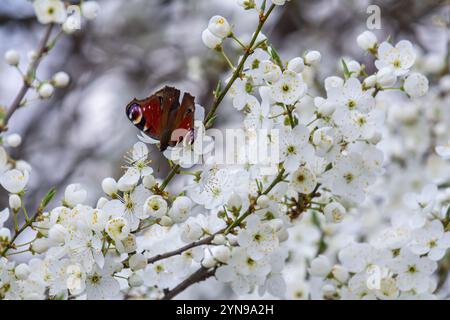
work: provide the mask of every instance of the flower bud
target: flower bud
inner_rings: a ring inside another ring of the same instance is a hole
[[[102,180],[102,188],[105,194],[109,195],[110,196],[117,193],[118,191],[118,185],[114,178],[108,177]]]
[[[26,280],[28,277],[30,273],[30,268],[27,264],[23,263],[22,263],[18,265],[17,265],[14,270],[15,276],[20,280]]]
[[[217,246],[212,248],[212,251],[211,249],[214,258],[218,261],[223,263],[227,263],[229,261],[230,255],[230,250],[228,247],[221,245],[222,246]]]
[[[7,136],[6,135],[5,143],[11,147],[17,147],[21,144],[22,140],[21,136],[18,134],[11,134]]]
[[[50,98],[53,95],[54,91],[54,86],[49,83],[44,83],[39,87],[38,92],[40,97],[44,99]]]
[[[394,85],[397,79],[394,69],[391,67],[385,67],[378,71],[376,75],[377,82],[380,86],[385,87],[389,87]]]
[[[66,187],[64,196],[64,200],[67,205],[71,207],[75,207],[76,205],[81,204],[86,200],[87,196],[87,192],[86,190],[82,188],[81,184],[71,184]]]
[[[377,38],[373,32],[367,31],[362,32],[357,38],[357,43],[360,48],[367,51],[375,49],[375,48],[377,44]]]
[[[372,75],[363,80],[363,84],[365,88],[372,88],[376,85],[377,81],[377,77],[376,75]]]
[[[215,49],[221,45],[222,41],[222,39],[214,35],[209,29],[205,29],[202,33],[202,40],[205,46],[211,49]]]
[[[242,206],[242,200],[240,196],[236,193],[233,193],[229,198],[227,202],[227,205],[230,210],[235,211],[240,211],[240,210]]]
[[[48,249],[50,244],[48,239],[44,238],[38,238],[40,239],[36,239],[31,245],[31,251],[39,254],[44,252]]]
[[[48,235],[49,239],[53,242],[58,244],[60,243],[64,243],[67,232],[67,229],[63,226],[60,224],[56,224],[50,228]]]
[[[168,227],[174,224],[173,220],[169,217],[168,216],[164,216],[160,218],[159,224],[162,226]]]
[[[297,57],[290,60],[287,65],[287,69],[293,71],[297,73],[301,73],[304,69],[305,66],[303,58],[299,57]]]
[[[2,227],[1,229],[0,227],[0,241],[3,242],[9,242],[11,239],[11,233],[9,229],[7,228]]]
[[[143,177],[143,181],[142,182],[145,188],[150,189],[156,185],[156,180],[153,175],[147,175]]]
[[[4,58],[6,62],[6,63],[12,66],[16,66],[18,65],[20,61],[20,57],[19,53],[15,50],[9,50],[4,54]]]
[[[181,236],[182,241],[186,242],[187,243],[192,242],[197,240],[203,235],[203,231],[202,228],[197,222],[193,221],[188,221],[187,223],[183,225]]]
[[[208,255],[202,260],[201,264],[203,267],[208,269],[214,267],[217,263],[217,262],[212,256]]]
[[[9,197],[9,205],[11,209],[16,210],[20,209],[21,205],[21,198],[19,196],[15,194],[11,194]]]
[[[266,195],[262,195],[258,197],[257,201],[257,205],[261,208],[266,208],[268,207],[270,202],[270,198]]]
[[[414,98],[420,97],[425,95],[428,91],[429,85],[428,79],[423,75],[419,73],[411,73],[406,79],[403,86],[406,93],[410,96]]]
[[[312,66],[317,65],[321,60],[321,56],[320,52],[316,51],[310,51],[308,52],[307,52],[304,58],[304,61],[305,65]]]
[[[136,253],[129,258],[129,266],[131,270],[136,271],[145,268],[145,267],[147,264],[147,258],[141,253]]]
[[[338,265],[334,265],[336,266],[333,266],[331,272],[334,278],[335,279],[340,282],[343,283],[344,283],[348,280],[349,276],[349,274],[347,270],[342,266]]]
[[[128,279],[128,283],[130,287],[138,287],[142,285],[143,285],[144,282],[142,278],[139,274],[135,273],[134,273],[130,275]]]
[[[224,17],[217,15],[215,16],[214,16],[209,20],[208,29],[212,34],[222,39],[227,37],[231,32],[231,27],[227,20]]]
[[[96,208],[100,209],[103,208],[104,205],[109,201],[108,199],[104,197],[100,197],[97,202]]]
[[[320,255],[311,261],[311,265],[309,271],[309,273],[313,276],[325,278],[330,272],[332,268],[328,258],[324,255]]]
[[[218,234],[216,235],[215,235],[212,241],[212,243],[218,245],[222,245],[226,243],[226,237],[222,234]]]
[[[68,74],[65,72],[60,71],[62,72],[57,72],[52,78],[54,86],[58,88],[62,88],[66,87],[69,83],[70,82],[70,78]]]
[[[191,210],[192,204],[192,203],[191,199],[185,196],[180,196],[175,199],[168,213],[168,216],[176,223],[180,223],[186,220],[189,216]]]

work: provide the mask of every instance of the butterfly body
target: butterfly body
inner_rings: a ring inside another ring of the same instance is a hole
[[[185,138],[189,133],[192,137],[194,126],[195,98],[188,93],[184,93],[181,104],[179,100],[180,96],[180,91],[175,88],[166,86],[152,95],[142,100],[134,99],[126,106],[126,113],[130,121],[138,128],[150,137],[160,142],[160,150],[163,151],[169,146],[174,146]]]

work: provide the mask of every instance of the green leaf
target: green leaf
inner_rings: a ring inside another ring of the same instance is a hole
[[[341,60],[344,72],[345,78],[347,79],[351,76],[351,72],[350,72],[346,63],[343,58],[342,60]]]
[[[56,190],[53,186],[42,199],[39,208],[39,210],[43,211],[48,204],[54,197],[56,193]]]
[[[282,62],[280,57],[276,50],[271,46],[268,47],[268,52],[273,61],[283,70],[285,69]]]

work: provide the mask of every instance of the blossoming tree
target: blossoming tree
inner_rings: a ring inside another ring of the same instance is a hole
[[[36,78],[39,63],[49,55],[61,36],[74,33],[83,19],[94,19],[100,10],[97,2],[89,1],[67,7],[61,0],[33,0],[37,20],[45,26],[44,34],[25,72],[20,71],[20,54],[13,49],[5,53],[5,61],[22,73],[23,83],[15,99],[1,116],[0,184],[9,195],[9,207],[0,212],[0,297],[6,299],[104,299],[141,297],[156,299],[169,299],[210,277],[230,286],[237,295],[256,294],[281,298],[358,299],[430,298],[439,296],[448,272],[445,261],[450,242],[448,181],[431,181],[419,192],[401,194],[405,207],[395,209],[386,202],[385,207],[392,211],[384,214],[391,222],[364,234],[352,231],[380,188],[395,182],[392,177],[400,171],[395,165],[395,153],[384,146],[384,141],[408,136],[407,129],[397,125],[416,118],[405,109],[429,94],[437,101],[446,101],[450,85],[446,75],[429,91],[429,82],[416,66],[417,52],[410,41],[378,40],[374,33],[367,31],[358,36],[355,43],[371,57],[376,71],[367,75],[365,66],[354,60],[341,59],[341,72],[318,83],[314,76],[324,58],[317,50],[309,50],[300,56],[284,60],[263,32],[265,23],[285,0],[236,1],[255,23],[255,31],[249,41],[244,41],[224,16],[213,16],[200,36],[207,48],[216,51],[230,67],[229,74],[216,88],[212,105],[206,109],[196,104],[193,137],[168,148],[162,153],[172,168],[164,179],[155,178],[148,146],[159,142],[141,133],[126,156],[125,170],[118,180],[108,176],[100,184],[104,194],[94,206],[86,204],[87,191],[79,184],[68,185],[58,207],[48,207],[56,191],[49,190],[32,212],[23,201],[32,171],[27,161],[12,158],[7,152],[21,143],[21,136],[10,133],[9,120],[18,109],[26,105],[25,95],[35,91],[41,99],[50,99],[56,89],[65,88],[71,82],[67,73],[58,71],[49,81]],[[215,114],[219,108],[233,108],[242,115],[242,142],[231,156],[240,160],[237,164],[224,162],[214,150],[218,145],[210,130],[222,119]],[[445,121],[436,142],[411,157],[440,156],[442,161],[450,159],[450,146],[436,143],[448,137],[448,123],[437,115],[435,121]],[[250,159],[256,137],[275,152],[256,162]],[[171,182],[182,174],[191,178],[179,194],[171,190]],[[225,42],[232,42],[240,48],[241,55],[235,62],[226,54]],[[25,252],[34,254],[31,260],[20,263],[16,258]],[[24,231],[32,231],[31,239],[20,241]],[[396,94],[395,118],[390,103]]]

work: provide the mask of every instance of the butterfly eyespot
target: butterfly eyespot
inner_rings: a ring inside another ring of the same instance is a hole
[[[131,121],[136,125],[140,123],[142,119],[143,114],[141,108],[138,104],[134,104],[132,105],[131,105],[128,111],[128,116]]]

